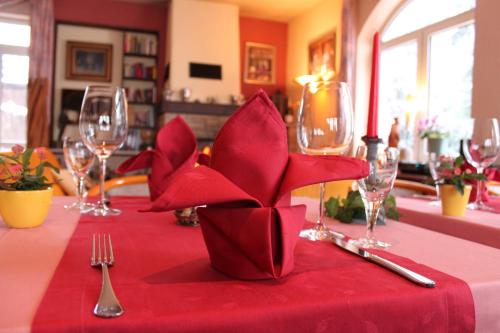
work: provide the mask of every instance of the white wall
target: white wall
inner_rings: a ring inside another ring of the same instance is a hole
[[[184,88],[190,88],[192,92],[191,100],[207,101],[207,97],[215,97],[217,103],[230,104],[230,95],[240,95],[239,15],[238,7],[234,5],[224,4],[193,0],[172,0],[169,13],[169,20],[167,30],[167,52],[170,56],[170,78],[165,87],[176,92]],[[222,80],[189,78],[189,62],[218,65],[222,65]]]
[[[101,28],[86,27],[80,26],[60,24],[57,28],[56,53],[55,70],[53,112],[53,131],[52,136],[55,140],[59,132],[58,123],[58,119],[61,109],[61,99],[62,89],[79,89],[84,90],[88,84],[100,84],[121,85],[122,58],[123,48],[123,33],[117,30]],[[65,76],[66,74],[66,41],[77,41],[108,44],[113,44],[113,53],[112,78],[111,82],[94,82],[74,80],[67,80]]]
[[[338,71],[340,58],[341,28],[341,22],[342,0],[325,0],[289,21],[288,27],[287,70],[287,93],[293,106],[293,112],[297,114],[302,89],[298,84],[294,83],[294,78],[301,75],[308,74],[308,54],[309,44],[322,37],[326,34],[334,30],[336,31],[336,71]],[[292,126],[289,131],[290,141],[290,150],[296,150],[295,126]]]

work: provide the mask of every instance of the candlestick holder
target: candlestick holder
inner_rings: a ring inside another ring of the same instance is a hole
[[[365,143],[367,147],[367,153],[366,160],[369,161],[375,161],[377,158],[377,149],[378,145],[382,143],[383,141],[381,138],[364,136],[362,139]]]

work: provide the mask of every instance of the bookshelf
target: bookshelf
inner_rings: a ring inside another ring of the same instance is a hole
[[[129,109],[129,134],[123,150],[134,151],[147,149],[149,147],[153,147],[157,129],[157,106],[158,94],[156,86],[158,69],[158,33],[130,30],[125,30],[123,37],[123,59],[122,84],[127,93]]]

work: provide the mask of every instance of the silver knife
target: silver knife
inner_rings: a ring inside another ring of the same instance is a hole
[[[436,282],[428,278],[396,264],[396,263],[378,256],[358,247],[351,243],[345,241],[339,238],[333,239],[333,243],[345,250],[355,254],[362,257],[367,260],[377,264],[396,273],[405,278],[417,284],[428,288],[432,288],[436,286]]]

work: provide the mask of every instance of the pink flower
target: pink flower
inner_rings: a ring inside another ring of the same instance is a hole
[[[441,173],[442,177],[447,178],[451,177],[452,173],[450,169],[443,169]]]
[[[454,170],[454,174],[457,176],[461,175],[462,171],[460,168],[455,168]]]
[[[21,172],[22,168],[21,165],[17,164],[13,165],[9,167],[10,172],[14,175]]]
[[[465,173],[469,175],[470,174],[472,173],[472,170],[470,169],[465,169]]]
[[[13,146],[12,147],[11,149],[14,154],[18,154],[23,153],[24,149],[24,147],[18,144],[17,144]]]
[[[35,148],[35,151],[38,155],[41,161],[42,159],[42,161],[46,160],[46,156],[44,148],[38,147],[40,148]]]

